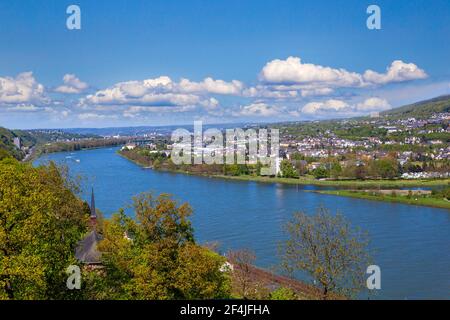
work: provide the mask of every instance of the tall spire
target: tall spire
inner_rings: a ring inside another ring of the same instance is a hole
[[[90,217],[95,219],[97,217],[96,213],[95,202],[94,190],[92,186],[91,202],[90,209],[91,214]]]

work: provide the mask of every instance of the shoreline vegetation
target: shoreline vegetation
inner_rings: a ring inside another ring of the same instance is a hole
[[[349,197],[354,198],[375,201],[379,201],[397,203],[412,205],[423,206],[447,209],[450,210],[450,201],[443,199],[433,197],[429,194],[417,194],[411,191],[408,195],[402,194],[402,190],[363,190],[365,191],[357,190],[318,190],[313,192],[321,194]]]
[[[222,174],[214,174],[203,172],[194,172],[175,168],[163,167],[156,167],[145,161],[139,157],[133,157],[133,151],[118,151],[117,154],[138,165],[144,168],[167,172],[175,173],[227,180],[242,181],[249,181],[263,183],[275,183],[304,186],[311,185],[321,187],[337,188],[340,190],[322,190],[312,191],[317,193],[379,201],[391,202],[440,208],[450,209],[450,202],[442,197],[442,199],[433,197],[433,193],[418,195],[416,191],[412,190],[397,190],[401,188],[444,188],[450,186],[450,179],[431,179],[409,180],[403,179],[381,180],[320,180],[309,177],[293,178],[269,177],[250,175],[242,175],[234,176]]]
[[[121,139],[88,139],[73,141],[55,142],[44,144],[40,144],[33,148],[32,152],[26,157],[21,161],[27,162],[31,162],[42,156],[46,154],[61,152],[65,152],[87,150],[96,149],[101,148],[114,147],[120,146],[126,143],[129,139],[125,138]]]

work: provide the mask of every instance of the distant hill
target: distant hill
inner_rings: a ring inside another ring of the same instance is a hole
[[[450,95],[445,95],[428,100],[422,101],[416,103],[393,109],[380,113],[380,115],[385,116],[390,116],[398,118],[406,118],[411,117],[422,118],[427,117],[435,113],[450,112]]]
[[[19,160],[23,159],[25,156],[25,152],[16,147],[13,142],[15,137],[19,137],[21,140],[21,145],[27,148],[52,142],[63,141],[69,141],[73,139],[94,138],[98,138],[98,136],[90,135],[84,135],[65,132],[61,130],[11,130],[6,128],[0,127],[0,152],[0,159],[5,156],[5,151],[11,156]]]
[[[25,155],[23,151],[20,150],[14,145],[13,140],[16,137],[21,137],[22,140],[22,136],[23,135],[14,133],[14,131],[4,128],[0,127],[0,150],[6,151],[8,154],[18,159],[22,159]],[[5,154],[3,151],[0,155],[2,158]]]

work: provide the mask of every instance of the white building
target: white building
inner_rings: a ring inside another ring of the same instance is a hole
[[[19,149],[21,149],[21,139],[19,137],[15,137],[13,140],[14,145]]]

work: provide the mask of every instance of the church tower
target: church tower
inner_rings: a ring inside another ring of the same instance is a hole
[[[91,198],[90,211],[90,216],[91,226],[94,227],[96,226],[97,221],[97,217],[95,205],[95,200],[94,189],[92,188]]]

